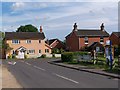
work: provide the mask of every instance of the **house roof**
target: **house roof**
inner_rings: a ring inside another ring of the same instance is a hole
[[[50,46],[53,42],[57,41],[61,42],[61,43],[63,42],[58,39],[51,39],[45,42],[48,43]]]
[[[100,36],[101,38],[101,36],[105,37],[109,37],[109,34],[105,31],[104,31],[97,29],[92,30],[94,29],[76,29],[78,30],[73,32],[75,32],[77,36],[82,37],[96,37]],[[71,33],[67,35],[66,38],[70,36],[72,33]]]
[[[100,29],[93,30],[87,29],[89,30],[85,29],[78,29],[76,32],[77,36],[81,36],[79,37],[85,36],[89,37],[90,36],[100,36],[109,37],[109,35],[106,31],[98,30]]]
[[[38,32],[5,32],[5,39],[9,40],[14,39],[45,39],[45,36],[43,32],[42,33]]]
[[[113,32],[113,34],[114,34],[118,37],[120,37],[120,32]]]

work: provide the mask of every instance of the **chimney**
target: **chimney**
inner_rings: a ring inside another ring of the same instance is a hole
[[[101,32],[102,31],[106,31],[104,29],[104,23],[102,23],[100,27]]]
[[[73,31],[77,31],[77,25],[78,24],[74,23],[73,28],[74,26]]]
[[[40,26],[40,33],[42,33],[42,26]]]

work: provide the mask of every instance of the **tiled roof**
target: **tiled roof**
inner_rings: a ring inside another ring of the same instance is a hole
[[[45,39],[45,36],[43,32],[42,33],[38,32],[5,32],[5,39],[9,40],[14,39],[24,39],[22,40],[27,39]]]
[[[92,36],[101,36],[108,37],[109,35],[106,31],[98,30],[100,29],[96,30],[92,30],[88,29],[89,30],[83,29],[78,29],[76,32],[77,36],[81,36],[79,37],[85,36],[89,36],[87,37]]]

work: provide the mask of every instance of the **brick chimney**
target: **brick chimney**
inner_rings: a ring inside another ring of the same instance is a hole
[[[73,31],[77,31],[77,23],[74,23],[73,27]]]
[[[106,31],[104,29],[104,23],[102,23],[100,27],[101,32],[102,31]]]
[[[40,33],[42,33],[42,26],[40,26]]]

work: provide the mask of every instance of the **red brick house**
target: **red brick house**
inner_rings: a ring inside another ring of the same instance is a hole
[[[120,32],[113,32],[110,36],[109,38],[112,42],[112,46],[113,45],[115,46],[120,45]]]
[[[50,45],[49,46],[52,48],[50,49],[56,49],[54,48],[61,49],[65,49],[65,46],[63,42],[58,39],[49,39],[51,40],[47,40],[46,43]]]
[[[103,22],[102,25],[101,24],[100,29],[79,29],[77,28],[77,24],[75,23],[73,27],[74,27],[72,31],[69,35],[66,36],[66,49],[69,51],[78,51],[82,50],[83,47],[88,46],[95,42],[100,42],[100,44],[105,45],[107,39],[108,41],[109,39],[109,34],[105,31]]]

